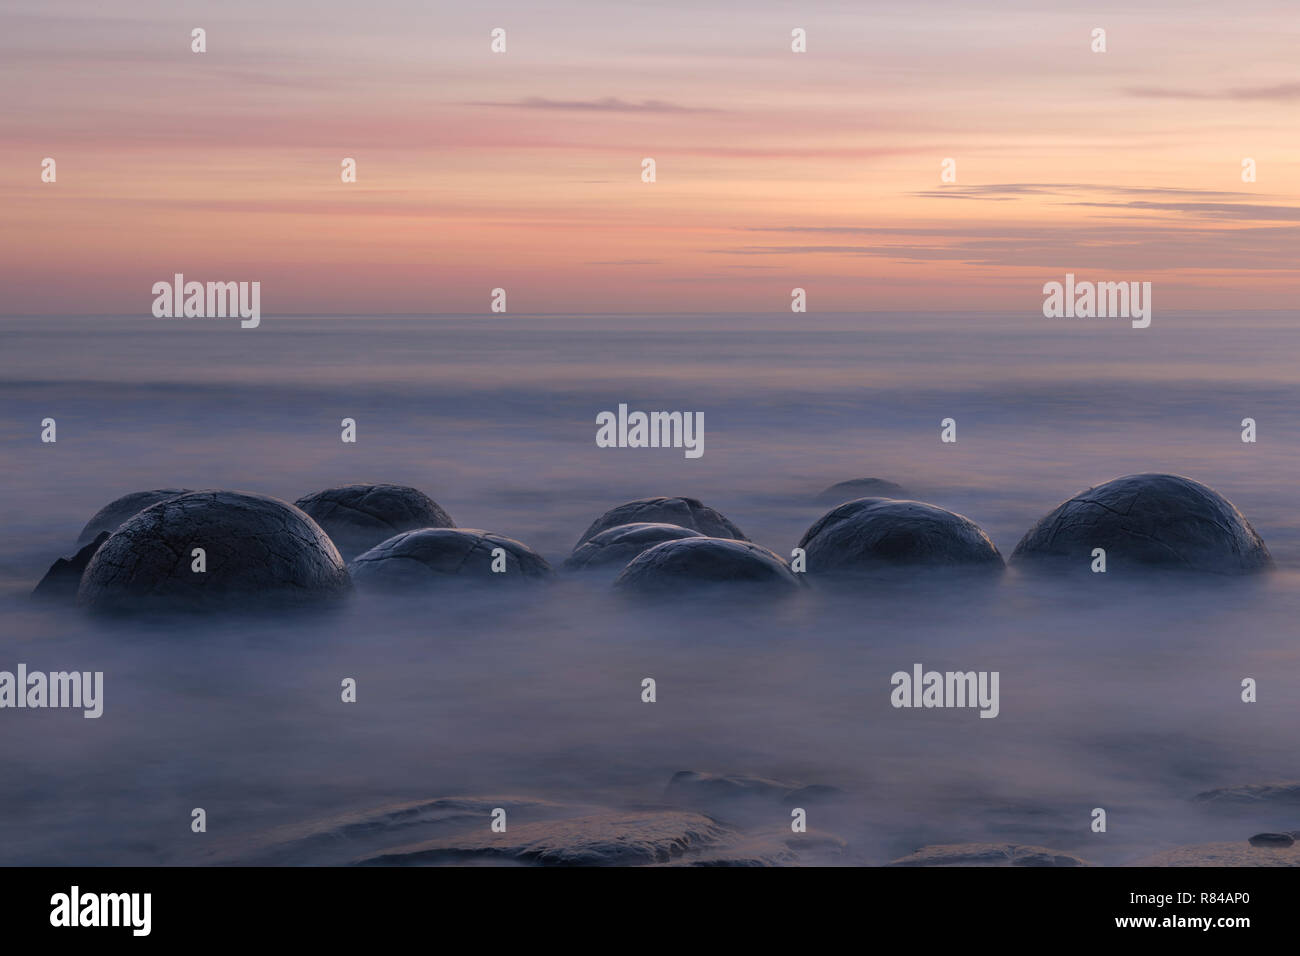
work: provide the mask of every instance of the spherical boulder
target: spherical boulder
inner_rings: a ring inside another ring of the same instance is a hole
[[[781,558],[772,552],[748,541],[707,537],[690,537],[657,544],[635,557],[614,580],[614,587],[630,592],[655,592],[699,585],[757,586],[767,591],[780,592],[797,590],[803,584]]]
[[[302,511],[273,497],[227,491],[201,491],[188,493],[153,504],[126,522],[100,546],[85,569],[77,595],[78,603],[95,610],[148,610],[170,608],[217,610],[252,607],[310,605],[343,595],[350,587],[348,573],[337,550],[322,530]]]
[[[849,575],[892,567],[954,567],[1000,570],[1005,563],[993,542],[978,525],[961,515],[918,501],[868,497],[841,504],[814,523],[798,543],[805,551],[809,575]]]
[[[910,499],[911,495],[902,487],[892,482],[877,478],[860,478],[837,483],[819,493],[815,499],[818,504],[835,505],[864,497],[872,497],[896,499]]]
[[[151,505],[189,492],[191,489],[157,489],[127,494],[110,502],[93,515],[83,528],[77,539],[77,546],[82,547],[90,543],[102,532],[114,532],[126,521]]]
[[[1091,568],[1094,548],[1104,549],[1108,570],[1127,567],[1165,568],[1234,574],[1263,570],[1273,563],[1267,547],[1244,516],[1226,499],[1208,487],[1189,478],[1166,474],[1138,474],[1115,479],[1091,488],[1062,503],[1026,533],[1010,557],[1013,563],[1030,567]]]
[[[717,511],[704,505],[697,499],[681,497],[651,497],[628,502],[607,511],[592,523],[577,542],[576,548],[603,531],[621,525],[636,523],[668,523],[697,531],[706,536],[747,541],[748,539],[739,528]]]
[[[425,528],[455,528],[455,523],[439,505],[421,491],[411,487],[389,484],[352,484],[328,489],[300,498],[295,504],[310,516],[323,528],[346,558],[356,556],[401,532]]]
[[[407,590],[447,584],[453,579],[494,583],[501,581],[518,582],[545,580],[553,575],[552,567],[539,554],[517,540],[475,529],[429,529],[404,532],[392,537],[354,559],[348,567],[358,587],[377,590]],[[494,556],[493,552],[499,548],[505,553]]]
[[[563,565],[566,570],[587,570],[622,566],[650,547],[665,541],[704,536],[700,532],[672,524],[652,522],[637,522],[606,529],[577,547]]]

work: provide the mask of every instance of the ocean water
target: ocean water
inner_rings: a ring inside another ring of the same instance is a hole
[[[0,320],[0,669],[104,671],[104,717],[91,721],[72,711],[0,711],[0,864],[161,864],[203,861],[220,841],[394,801],[462,794],[508,795],[619,808],[659,803],[671,774],[686,769],[840,787],[842,797],[810,812],[809,826],[841,837],[842,851],[806,861],[880,864],[925,844],[986,841],[1040,844],[1112,865],[1179,844],[1238,839],[1300,820],[1268,807],[1243,820],[1209,815],[1190,799],[1210,787],[1300,779],[1300,514],[1296,514],[1300,335],[1293,313],[1156,315],[1152,325],[989,314],[357,317],[267,318],[253,331],[224,320],[29,318]],[[891,580],[849,596],[812,589],[776,606],[687,597],[646,607],[612,596],[606,577],[566,577],[545,590],[511,595],[442,592],[402,600],[361,595],[329,615],[108,622],[30,600],[28,593],[98,507],[127,492],[159,487],[230,488],[292,499],[340,483],[387,480],[428,492],[459,524],[520,538],[558,566],[595,516],[626,500],[657,494],[695,496],[734,520],[751,539],[785,556],[822,511],[816,492],[846,478],[883,477],[979,523],[1008,556],[1022,533],[1065,497],[1111,477],[1149,470],[1188,474],[1227,495],[1264,537],[1279,567],[1252,579],[1127,579],[1113,574],[1049,582],[1010,571],[995,581]],[[999,671],[1000,715],[890,707],[890,676],[919,662],[927,669]],[[703,411],[705,451],[596,448],[595,415],[622,403],[633,409]],[[341,678],[358,680],[357,704],[339,702]],[[208,834],[190,833],[191,808],[207,810]],[[958,443],[939,442],[940,420],[956,419]],[[1240,701],[1242,678],[1259,681],[1258,703]],[[58,443],[39,441],[43,418],[57,419]],[[1108,810],[1107,833],[1090,832],[1092,808]],[[340,442],[342,418],[357,420],[358,443]],[[1240,441],[1242,418],[1257,420],[1258,443]],[[640,702],[645,676],[657,680],[657,703]]]

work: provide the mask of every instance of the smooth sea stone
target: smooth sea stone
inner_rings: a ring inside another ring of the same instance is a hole
[[[888,567],[908,566],[959,567],[999,570],[1003,567],[1002,557],[989,536],[977,525],[964,516],[921,502],[872,497],[844,503],[833,509],[812,525],[797,545],[805,550],[809,575],[846,575]]]
[[[78,603],[96,610],[151,610],[169,608],[217,610],[264,606],[310,605],[343,595],[351,587],[347,571],[333,543],[307,515],[287,503],[271,497],[227,491],[190,492],[152,505],[126,522],[100,546],[85,569],[77,595]],[[192,571],[192,550],[201,547],[206,553],[206,572]]]
[[[61,558],[57,559],[33,591],[33,595],[41,598],[70,601],[75,599],[84,570],[97,550],[110,536],[109,531],[102,531],[94,539],[83,547],[72,557],[67,559]]]
[[[1267,832],[1251,836],[1248,841],[1253,847],[1276,847],[1280,848],[1293,846],[1295,840],[1291,833],[1281,833]]]
[[[439,505],[421,491],[411,487],[389,484],[352,484],[324,490],[301,498],[295,504],[311,517],[323,528],[346,558],[354,557],[402,532],[426,528],[455,528],[455,523]]]
[[[517,540],[475,529],[422,529],[396,535],[358,556],[348,567],[358,587],[395,590],[416,589],[443,584],[454,578],[495,583],[502,580],[515,582],[545,580],[553,575],[553,569],[539,554]],[[497,548],[505,549],[506,571],[492,572],[492,551]]]
[[[664,541],[703,536],[700,532],[672,524],[652,522],[639,522],[606,529],[578,546],[562,566],[569,570],[587,570],[615,565],[622,566],[649,548]]]
[[[1013,564],[1089,569],[1094,548],[1105,549],[1108,570],[1118,567],[1154,567],[1224,573],[1241,573],[1262,570],[1273,564],[1267,548],[1248,521],[1229,501],[1205,485],[1185,477],[1163,474],[1141,474],[1118,478],[1094,487],[1062,503],[1026,533],[1011,556]]]
[[[128,494],[118,498],[107,504],[92,516],[80,533],[76,542],[78,546],[85,546],[103,532],[113,533],[125,522],[146,508],[165,500],[188,493],[191,489],[157,489]]]
[[[1039,846],[1014,844],[966,843],[946,845],[933,845],[920,848],[909,855],[890,862],[889,867],[941,867],[950,866],[973,867],[1068,867],[1089,866],[1086,861],[1076,856]]]
[[[698,499],[679,497],[652,497],[628,502],[609,510],[594,521],[575,545],[575,549],[601,532],[617,526],[635,523],[667,523],[697,531],[706,536],[749,541],[739,528],[718,512],[704,505]]]
[[[892,482],[877,478],[860,478],[837,483],[818,494],[815,499],[818,504],[834,505],[865,497],[871,497],[909,500],[913,496],[904,488]]]
[[[702,585],[720,585],[758,587],[775,592],[794,591],[803,584],[778,555],[751,542],[707,537],[698,537],[663,542],[643,552],[631,561],[614,581],[614,586],[622,590],[648,592]]]

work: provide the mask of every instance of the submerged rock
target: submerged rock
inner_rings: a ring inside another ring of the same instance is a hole
[[[1015,844],[965,843],[964,844],[934,845],[923,847],[906,856],[890,862],[888,866],[909,867],[939,867],[950,866],[973,867],[1073,867],[1089,865],[1084,859],[1040,846]]]
[[[606,512],[593,522],[575,545],[575,549],[601,532],[614,527],[634,523],[663,523],[672,524],[697,531],[706,536],[747,541],[747,537],[731,522],[717,511],[704,505],[698,499],[679,497],[651,497],[625,503]]]
[[[619,810],[598,806],[560,803],[516,795],[466,795],[395,804],[277,828],[267,832],[238,835],[207,843],[192,861],[197,864],[259,866],[360,864],[374,866],[498,865],[677,866],[762,866],[833,861],[843,855],[844,841],[812,831],[795,835],[790,832],[788,812],[779,809],[758,829],[740,829],[698,812],[654,806]],[[503,833],[492,832],[490,825],[498,807],[508,814],[508,830]]]
[[[97,550],[110,536],[109,531],[102,531],[94,539],[83,547],[72,557],[67,559],[61,558],[57,559],[33,591],[33,595],[39,598],[70,601],[75,599],[84,570]]]
[[[1266,546],[1245,517],[1226,499],[1208,487],[1189,478],[1165,474],[1138,474],[1115,479],[1082,492],[1058,506],[1025,534],[1010,557],[1014,564],[1089,569],[1094,548],[1105,549],[1108,571],[1117,567],[1156,567],[1232,574],[1261,570],[1273,564]]]
[[[637,522],[606,529],[578,546],[562,566],[569,570],[586,570],[625,564],[647,549],[664,541],[703,536],[700,532],[672,524],[652,522]]]
[[[679,771],[669,780],[665,795],[673,802],[696,807],[715,808],[737,801],[749,801],[780,804],[791,806],[817,802],[844,796],[839,788],[826,785],[806,785],[741,774],[728,775],[693,771]]]
[[[422,529],[396,535],[357,557],[348,567],[358,586],[379,589],[417,589],[444,583],[453,578],[493,583],[543,580],[552,576],[553,569],[539,554],[517,540],[475,529]],[[505,571],[493,571],[494,562],[499,566],[503,559]],[[503,548],[504,555],[494,559],[492,551]]]
[[[185,494],[154,504],[127,521],[99,547],[83,573],[77,602],[97,610],[147,610],[174,608],[215,610],[260,606],[308,605],[346,593],[350,584],[342,559],[328,537],[308,516],[287,503],[270,497],[226,491],[202,491]],[[193,570],[195,548],[203,548],[206,570]]]
[[[86,545],[103,532],[113,533],[125,522],[146,508],[165,500],[189,493],[190,489],[157,489],[127,494],[112,501],[95,513],[83,528],[76,542],[78,546]]]
[[[831,486],[817,495],[815,501],[820,504],[834,505],[865,497],[871,497],[897,499],[912,499],[911,494],[904,488],[892,482],[877,478],[861,478],[840,482]]]
[[[492,833],[485,820],[469,832],[398,847],[357,861],[364,865],[436,865],[481,861],[533,865],[570,866],[637,866],[667,863],[719,845],[732,836],[729,830],[703,814],[674,810],[649,810],[637,812],[601,811],[578,817],[534,823],[511,823],[506,833]]]
[[[749,586],[775,592],[794,591],[803,584],[778,555],[751,542],[707,537],[697,537],[663,542],[645,551],[632,560],[614,581],[614,586],[627,591],[651,592],[703,585]]]
[[[1235,812],[1246,812],[1300,807],[1300,782],[1283,781],[1263,784],[1246,784],[1214,789],[1198,793],[1193,800],[1207,809]]]
[[[454,528],[455,524],[449,515],[435,502],[421,491],[411,487],[389,484],[352,484],[324,490],[299,499],[296,504],[323,528],[346,558],[350,558],[382,543],[401,532],[426,528]]]
[[[811,526],[798,544],[806,551],[808,573],[814,575],[846,575],[896,566],[965,567],[999,570],[1003,567],[1002,557],[989,536],[977,525],[964,516],[921,502],[871,497],[844,503],[829,512]]]

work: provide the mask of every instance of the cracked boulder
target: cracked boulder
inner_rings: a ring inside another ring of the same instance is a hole
[[[1059,505],[1025,534],[1010,557],[1013,563],[1026,566],[1089,569],[1095,548],[1105,549],[1108,568],[1162,568],[1232,574],[1260,571],[1273,564],[1267,548],[1248,521],[1229,501],[1205,485],[1188,478],[1165,474],[1141,474],[1118,478],[1086,490]]]
[[[835,505],[865,497],[873,497],[895,499],[908,499],[912,497],[906,489],[892,482],[877,478],[860,478],[837,483],[819,493],[815,500],[818,504]]]
[[[324,490],[301,498],[295,504],[317,522],[328,534],[345,558],[352,558],[402,532],[426,528],[455,528],[454,520],[435,502],[416,488],[390,484],[352,484]]]
[[[396,535],[358,556],[348,567],[358,587],[380,590],[414,590],[448,584],[453,579],[488,583],[538,581],[550,578],[554,574],[551,566],[538,553],[517,540],[475,529],[422,529]]]
[[[106,505],[93,515],[81,531],[76,542],[79,547],[87,545],[102,532],[112,533],[125,522],[146,508],[162,501],[188,493],[191,489],[156,489],[128,494],[118,498]]]
[[[681,497],[651,497],[628,502],[607,511],[593,522],[575,545],[575,549],[605,530],[618,526],[635,523],[667,523],[694,530],[706,536],[747,541],[748,539],[739,528],[717,511],[704,505],[697,499]]]
[[[313,604],[345,594],[350,587],[348,573],[339,554],[325,533],[302,511],[276,498],[228,491],[196,491],[165,500],[140,512],[120,527],[98,549],[83,572],[76,601],[94,610],[137,611],[171,608],[217,610],[262,606],[297,606]],[[203,569],[197,571],[195,549],[203,549]]]
[[[917,501],[869,497],[840,504],[813,524],[797,545],[805,550],[809,575],[846,576],[892,567],[958,567],[1001,571],[1004,561],[991,539],[978,525],[961,515]]]
[[[803,584],[784,561],[773,552],[747,541],[702,537],[695,537],[663,542],[643,552],[631,561],[614,581],[614,586],[624,591],[654,593],[704,585],[746,586],[776,593],[798,590]]]
[[[606,529],[578,546],[564,563],[564,568],[568,570],[589,570],[624,565],[647,549],[664,541],[704,536],[700,532],[676,525],[656,522],[637,522]]]

